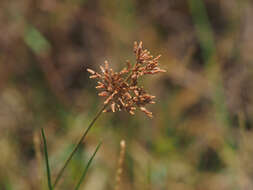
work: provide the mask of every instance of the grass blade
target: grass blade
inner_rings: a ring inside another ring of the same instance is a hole
[[[86,175],[87,171],[93,160],[93,158],[94,158],[102,143],[101,141],[97,146],[93,154],[89,160],[86,166],[80,179],[78,183],[75,188],[75,190],[78,190],[80,186]]]
[[[67,166],[73,157],[75,153],[76,153],[78,149],[82,144],[82,143],[84,140],[89,131],[92,127],[93,125],[102,113],[104,109],[105,109],[107,105],[104,105],[96,115],[91,122],[88,127],[84,132],[81,138],[70,155],[67,159],[63,166],[59,172],[55,180],[53,187],[55,188],[59,181]]]
[[[45,159],[46,164],[47,176],[48,186],[49,190],[53,190],[53,188],[51,182],[51,178],[50,171],[49,162],[47,149],[47,145],[46,138],[44,133],[44,129],[42,127],[41,129],[41,133],[43,140],[44,147]]]

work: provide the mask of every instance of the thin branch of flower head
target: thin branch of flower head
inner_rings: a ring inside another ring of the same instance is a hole
[[[123,110],[134,116],[137,107],[149,117],[151,118],[153,117],[152,112],[148,111],[145,106],[148,104],[154,104],[155,96],[151,95],[146,92],[142,86],[138,86],[138,79],[145,75],[151,75],[166,72],[165,70],[158,67],[158,61],[161,55],[153,57],[147,49],[143,49],[142,42],[139,43],[135,42],[134,45],[134,53],[136,57],[136,62],[133,66],[128,60],[126,63],[127,66],[123,68],[120,72],[114,72],[112,68],[109,68],[109,63],[105,60],[104,67],[100,65],[101,73],[96,72],[90,69],[86,70],[91,74],[90,78],[99,80],[96,88],[103,90],[98,95],[106,98],[103,105],[109,105],[111,106],[102,112],[114,112]]]

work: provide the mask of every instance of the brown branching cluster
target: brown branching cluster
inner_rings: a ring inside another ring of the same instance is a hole
[[[126,63],[128,65],[119,72],[114,72],[109,66],[108,61],[105,61],[104,66],[100,66],[101,72],[102,73],[98,73],[90,69],[86,69],[91,74],[90,78],[99,80],[96,89],[100,89],[104,90],[97,95],[107,98],[104,102],[105,105],[109,105],[111,106],[103,111],[105,112],[114,112],[123,110],[134,116],[136,107],[137,107],[149,117],[152,118],[152,112],[149,111],[144,107],[148,104],[155,104],[154,100],[155,96],[150,95],[144,90],[142,86],[138,86],[138,81],[139,77],[146,75],[151,75],[163,72],[167,72],[166,71],[158,67],[158,61],[161,56],[153,57],[148,50],[144,50],[142,46],[142,42],[139,43],[135,42],[134,45],[134,53],[136,57],[136,62],[133,66],[128,60]]]

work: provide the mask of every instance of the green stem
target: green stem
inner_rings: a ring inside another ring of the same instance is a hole
[[[59,181],[68,164],[72,158],[73,156],[81,145],[87,134],[95,122],[99,117],[103,111],[106,107],[108,105],[104,105],[99,111],[91,122],[88,127],[84,132],[78,143],[76,145],[74,149],[71,153],[67,160],[65,162],[63,166],[59,172],[55,180],[53,187],[55,188]]]
[[[102,143],[101,141],[97,146],[93,154],[89,160],[86,166],[80,179],[78,183],[75,188],[75,190],[79,190],[81,184],[85,177],[89,167],[90,167],[91,164],[94,158]]]
[[[43,128],[41,128],[41,132],[43,140],[44,148],[45,157],[46,167],[47,174],[48,184],[49,190],[53,190],[53,188],[51,182],[51,177],[49,163],[47,148],[47,144],[46,139]]]

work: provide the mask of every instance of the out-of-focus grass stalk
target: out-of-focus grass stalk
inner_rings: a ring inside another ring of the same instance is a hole
[[[53,190],[53,188],[51,182],[51,178],[50,169],[48,155],[47,148],[47,144],[46,139],[43,128],[41,128],[41,132],[44,146],[45,161],[46,163],[47,176],[48,186],[49,190]]]
[[[32,25],[28,24],[26,26],[26,30],[24,36],[24,41],[31,50],[37,55],[41,55],[50,50],[51,46],[49,42],[37,28]]]
[[[116,173],[116,181],[114,190],[120,190],[121,176],[122,178],[123,169],[123,165],[125,158],[126,144],[124,140],[121,140],[120,145],[120,153],[118,163],[118,167]]]
[[[202,55],[204,60],[207,62],[207,66],[211,66],[213,64],[215,60],[213,60],[216,51],[214,42],[212,29],[209,20],[205,6],[202,0],[188,0],[191,13],[193,18],[193,23],[194,21],[197,36],[203,53]]]
[[[55,180],[53,187],[55,188],[59,181],[61,177],[67,166],[78,149],[81,145],[87,134],[92,127],[95,122],[99,117],[103,111],[106,107],[108,105],[104,105],[99,111],[91,122],[87,128],[84,132],[78,143],[76,145],[74,149],[71,153],[69,157],[67,159],[63,166],[59,172]]]
[[[206,63],[206,67],[205,68],[207,73],[207,77],[213,85],[214,89],[214,93],[212,94],[214,106],[216,110],[216,116],[218,120],[222,122],[226,126],[230,126],[229,114],[226,107],[225,102],[224,88],[223,88],[220,70],[219,66],[217,63],[216,49],[213,35],[212,28],[210,23],[205,5],[203,0],[188,0],[190,10],[192,15],[196,30],[197,37],[199,41],[203,54],[202,53],[203,58]]]
[[[43,189],[45,188],[45,184],[43,180],[42,179],[41,173],[44,173],[40,171],[43,171],[43,165],[42,152],[40,148],[41,143],[40,138],[40,133],[36,131],[34,134],[33,138],[35,154],[38,168],[38,171],[37,176],[38,174],[37,184],[41,184],[41,187],[39,188]]]
[[[85,177],[89,167],[90,167],[91,164],[94,158],[102,143],[101,141],[97,146],[93,154],[89,160],[86,166],[80,179],[78,183],[75,188],[75,190],[78,190],[79,189],[81,184]]]

